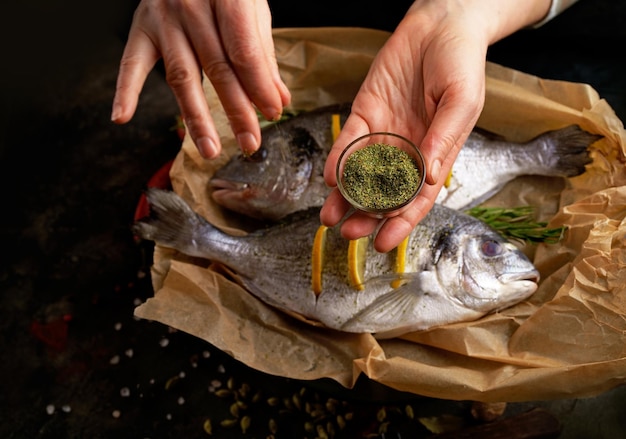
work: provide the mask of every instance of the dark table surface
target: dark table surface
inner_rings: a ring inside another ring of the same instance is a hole
[[[1,234],[0,296],[2,361],[0,365],[0,438],[207,437],[206,420],[212,420],[213,437],[267,437],[270,419],[277,421],[280,437],[315,437],[317,424],[339,430],[338,414],[347,421],[341,437],[420,438],[431,434],[404,411],[409,404],[417,417],[436,417],[472,423],[469,401],[445,401],[398,393],[366,381],[351,392],[323,382],[305,383],[266,375],[250,369],[202,341],[159,324],[133,318],[133,307],[153,294],[149,278],[151,246],[134,241],[130,228],[139,195],[150,177],[179,150],[180,142],[172,128],[179,110],[159,68],[150,75],[135,118],[126,126],[114,126],[109,119],[118,63],[136,2],[110,1],[82,2],[71,0],[63,3],[39,1],[14,4],[2,15],[3,90],[0,147],[4,193]],[[626,2],[584,0],[541,29],[520,31],[489,49],[489,60],[546,78],[589,83],[612,105],[621,120],[626,120],[626,56]],[[543,408],[561,422],[561,438],[617,438],[626,435],[626,388],[622,386],[593,398],[508,404],[504,419],[534,408]],[[390,30],[406,6],[399,3],[380,14],[380,4],[365,2],[369,6],[327,9],[324,2],[294,12],[287,2],[273,2],[276,26],[367,26]],[[250,428],[244,436],[240,424],[223,428],[219,421],[250,416]],[[298,401],[320,407],[319,418],[298,407]],[[378,434],[385,421],[389,421],[387,434]],[[315,427],[307,433],[306,421]]]

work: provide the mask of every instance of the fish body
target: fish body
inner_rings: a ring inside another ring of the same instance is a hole
[[[328,228],[324,247],[321,292],[314,292],[312,286],[312,248],[319,225],[319,209],[309,209],[290,216],[278,224],[243,236],[233,236],[223,233],[194,212],[185,201],[173,192],[149,188],[147,195],[152,214],[151,218],[134,223],[136,235],[191,256],[200,257],[222,263],[236,273],[239,281],[248,291],[267,304],[320,322],[330,328],[346,332],[373,333],[381,339],[449,323],[475,320],[493,311],[508,307],[527,298],[536,290],[540,274],[527,257],[518,249],[481,221],[457,211],[438,205],[418,224],[409,237],[403,273],[396,273],[396,252],[378,253],[370,245],[367,250],[362,290],[355,289],[350,282],[347,253],[349,242],[340,236],[338,228]]]
[[[254,218],[277,220],[295,211],[321,206],[330,190],[323,180],[324,165],[333,141],[331,128],[332,114],[339,114],[342,125],[350,111],[350,103],[322,107],[296,116],[263,129],[261,149],[250,158],[235,156],[214,174],[209,185],[213,188],[212,197],[219,205]],[[511,142],[476,129],[470,135],[455,161],[449,181],[439,194],[437,202],[451,208],[462,210],[476,206],[493,195],[508,182],[521,175],[537,175],[561,177],[572,177],[585,172],[585,165],[591,162],[587,147],[601,137],[587,132],[575,125],[547,132],[527,142],[521,143]]]

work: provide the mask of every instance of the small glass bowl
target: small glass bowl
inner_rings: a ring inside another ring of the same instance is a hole
[[[356,209],[372,217],[379,218],[393,217],[403,212],[416,197],[422,189],[425,179],[425,162],[423,156],[418,148],[409,140],[397,134],[386,132],[376,132],[364,135],[351,142],[342,152],[338,160],[336,169],[337,187],[345,199]],[[375,144],[391,145],[407,153],[413,160],[419,174],[419,179],[414,191],[408,198],[398,204],[384,208],[378,208],[361,204],[350,195],[350,190],[345,187],[344,170],[347,160],[354,152]]]

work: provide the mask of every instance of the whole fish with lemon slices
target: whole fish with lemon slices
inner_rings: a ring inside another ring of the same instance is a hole
[[[511,306],[529,297],[537,288],[539,273],[526,256],[483,222],[452,209],[436,205],[410,235],[402,252],[377,253],[367,241],[348,241],[341,237],[337,228],[325,228],[319,224],[319,209],[310,209],[296,213],[278,224],[246,235],[237,237],[226,234],[210,224],[190,208],[188,204],[174,192],[150,188],[147,193],[152,216],[134,224],[134,229],[138,236],[187,255],[216,261],[230,268],[244,288],[267,304],[317,321],[330,328],[346,332],[373,333],[382,339],[450,323],[474,320],[490,312]],[[350,252],[351,243],[359,242],[362,251]]]
[[[291,118],[264,128],[262,132],[262,143],[260,149],[250,157],[235,156],[214,174],[210,182],[213,200],[231,210],[254,218],[276,220],[298,210],[321,206],[330,191],[323,179],[323,170],[328,153],[333,143],[333,119],[336,127],[343,124],[350,111],[350,104],[337,104],[301,113]],[[472,132],[458,156],[445,186],[436,201],[448,207],[461,210],[476,206],[496,193],[508,182],[521,175],[536,175],[560,177],[572,177],[585,172],[585,165],[591,162],[588,147],[602,136],[589,133],[574,125],[557,130],[547,132],[527,142],[515,143],[477,129]]]

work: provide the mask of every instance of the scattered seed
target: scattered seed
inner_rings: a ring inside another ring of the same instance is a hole
[[[300,394],[293,394],[292,399],[293,404],[300,412],[302,408],[301,401],[299,395]]]
[[[319,409],[314,409],[316,410],[311,411],[310,415],[313,419],[317,419],[321,418],[325,416],[325,412],[323,410]]]
[[[238,423],[237,420],[238,419],[225,419],[221,421],[220,424],[223,427],[228,428],[232,427]]]
[[[221,398],[227,397],[231,395],[232,393],[230,390],[226,389],[218,389],[217,391],[216,389],[215,395]]]
[[[279,399],[276,397],[271,397],[267,399],[267,402],[269,406],[274,407],[278,405],[279,403]]]
[[[278,430],[278,427],[276,422],[275,419],[271,418],[270,418],[268,422],[268,426],[269,430],[272,434],[276,434]]]
[[[330,421],[328,421],[326,425],[326,430],[328,433],[328,434],[330,437],[334,437],[336,434],[335,428],[332,422]]]
[[[52,415],[55,411],[55,406],[52,404],[48,404],[46,407],[46,412],[48,415]]]
[[[227,381],[227,387],[228,389],[233,390],[234,388],[234,379],[233,377],[229,377]]]
[[[204,422],[203,427],[204,431],[209,435],[212,435],[212,424],[210,419],[206,419]]]
[[[286,397],[283,398],[283,403],[284,407],[288,410],[292,410],[293,408],[293,404],[290,398]]]
[[[312,432],[314,430],[314,426],[312,422],[306,421],[304,425],[304,427],[305,431],[310,432]]]
[[[379,409],[377,413],[377,418],[378,422],[383,422],[386,418],[387,416],[386,409],[383,407]]]
[[[230,412],[233,417],[238,418],[240,417],[239,410],[239,406],[235,403],[230,405]]]
[[[245,434],[249,428],[251,424],[251,420],[250,416],[247,415],[243,417],[240,422],[240,426],[243,434]]]
[[[239,389],[238,388],[238,393],[243,399],[247,398],[251,390],[250,386],[246,383],[242,383]]]
[[[324,439],[328,439],[329,437],[327,433],[322,425],[318,424],[316,427],[317,434],[319,438]]]
[[[252,403],[258,403],[258,400],[259,402],[262,396],[262,394],[259,390],[252,398]]]
[[[389,421],[387,421],[380,424],[379,429],[378,431],[380,435],[383,435],[387,433],[389,424]]]
[[[167,380],[165,386],[165,390],[168,390],[174,386],[179,380],[180,379],[179,376],[173,376]]]
[[[414,419],[414,411],[411,405],[406,405],[405,409],[405,413],[408,418],[410,419]]]
[[[346,425],[346,422],[343,416],[341,415],[337,415],[336,420],[336,422],[338,426],[340,429],[341,430],[345,429]]]
[[[349,413],[345,413],[344,416],[345,420],[349,421],[353,419],[353,413],[351,412],[347,412]]]
[[[337,404],[338,406],[338,402],[337,400],[333,398],[329,398],[326,403],[326,409],[330,412],[334,414],[336,412]]]

